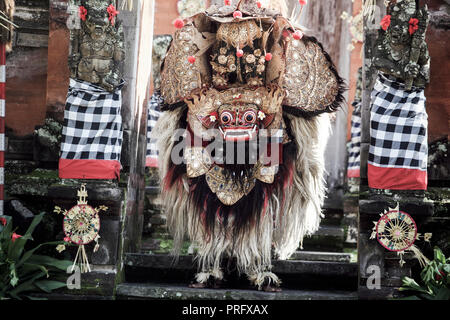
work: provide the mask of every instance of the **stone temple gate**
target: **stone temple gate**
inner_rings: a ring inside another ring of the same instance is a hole
[[[69,78],[67,60],[70,50],[71,0],[50,0],[28,1],[16,0],[14,17],[15,29],[12,41],[12,51],[7,53],[6,74],[5,213],[13,216],[21,231],[37,213],[48,212],[43,224],[36,231],[36,240],[49,241],[63,237],[60,216],[51,214],[55,205],[69,209],[75,204],[80,183],[86,183],[89,202],[93,207],[104,205],[108,207],[107,212],[101,213],[100,248],[95,252],[88,246],[88,256],[93,271],[82,275],[82,288],[78,290],[61,290],[51,296],[59,298],[77,298],[81,295],[94,299],[194,298],[199,299],[266,299],[272,294],[281,299],[381,299],[400,296],[401,277],[418,273],[418,263],[410,254],[405,256],[405,265],[400,268],[399,257],[370,239],[373,223],[384,210],[399,203],[400,209],[412,215],[421,233],[434,233],[430,244],[420,247],[427,256],[432,255],[432,245],[439,245],[448,255],[450,234],[449,202],[448,129],[445,118],[448,114],[449,76],[439,71],[439,64],[449,65],[445,43],[449,40],[449,6],[436,0],[427,1],[431,16],[428,38],[431,58],[432,85],[427,89],[429,119],[437,125],[430,128],[429,187],[425,193],[415,192],[375,193],[367,187],[367,158],[370,141],[369,128],[370,93],[374,82],[371,59],[376,33],[365,21],[364,44],[348,31],[349,23],[338,16],[344,12],[356,16],[361,10],[363,1],[311,1],[302,13],[302,20],[330,53],[349,89],[346,95],[349,109],[339,111],[333,123],[333,134],[327,148],[326,158],[328,194],[324,207],[324,219],[318,232],[307,239],[290,260],[276,260],[273,267],[283,280],[284,291],[280,293],[266,293],[247,290],[237,276],[230,282],[235,289],[205,290],[186,288],[195,271],[191,244],[186,241],[181,258],[174,264],[169,252],[173,244],[165,226],[166,218],[160,200],[164,195],[159,188],[157,168],[146,166],[148,105],[158,79],[157,71],[174,29],[172,21],[198,7],[187,4],[202,1],[180,0],[177,8],[173,1],[151,0],[114,1],[123,27],[125,54],[121,111],[123,131],[120,180],[61,179],[57,176],[63,118]],[[355,96],[358,68],[363,66],[361,152],[361,174],[359,179],[347,179],[347,142],[350,130],[351,105]],[[374,271],[379,272],[380,283],[376,291],[366,286]],[[384,1],[377,0],[376,22],[385,14]],[[71,260],[77,251],[70,248],[61,255]]]

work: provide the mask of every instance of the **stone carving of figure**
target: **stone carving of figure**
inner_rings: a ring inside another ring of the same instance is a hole
[[[400,80],[406,84],[406,88],[410,89],[412,85],[419,88],[424,88],[429,81],[429,69],[430,59],[427,44],[425,41],[425,35],[429,20],[429,17],[426,6],[422,8],[416,8],[416,4],[414,0],[399,0],[394,3],[392,0],[388,8],[388,14],[383,19],[382,24],[374,51],[373,65],[377,69]]]
[[[98,85],[112,93],[121,82],[122,76],[122,64],[125,55],[123,30],[120,22],[116,21],[117,12],[111,2],[107,0],[82,0],[79,13],[81,20],[81,28],[72,30],[70,35],[71,45],[71,50],[68,61],[72,78],[86,81]]]

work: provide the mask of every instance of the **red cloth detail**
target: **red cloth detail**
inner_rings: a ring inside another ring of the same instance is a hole
[[[360,169],[352,169],[347,171],[347,177],[350,178],[360,178]]]
[[[428,180],[427,175],[427,171],[423,171],[416,169],[394,168],[377,167],[368,163],[368,183],[370,188],[397,190],[426,190]]]
[[[59,177],[63,179],[120,179],[120,170],[121,166],[119,161],[113,160],[105,160],[83,159],[59,159]]]
[[[153,157],[146,157],[146,167],[152,167],[157,168],[158,166],[158,159]]]

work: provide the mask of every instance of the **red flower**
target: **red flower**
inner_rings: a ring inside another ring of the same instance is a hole
[[[441,270],[439,270],[439,273],[441,274],[436,274],[436,278],[435,276],[436,281],[440,281],[444,276],[445,278],[445,273]]]
[[[2,217],[1,219],[0,217],[0,223],[4,226],[5,226],[7,222],[6,218]]]
[[[174,24],[175,28],[179,29],[183,28],[184,24],[184,21],[182,19],[178,18],[174,21],[173,26]]]
[[[13,243],[14,241],[15,243],[15,240],[22,237],[22,236],[15,233],[13,233],[11,238]]]
[[[298,40],[302,39],[303,35],[303,33],[299,30],[295,31],[293,34],[293,38],[297,40]]]
[[[381,20],[380,24],[383,30],[386,31],[390,25],[391,23],[391,15],[387,15]]]
[[[79,15],[80,19],[84,21],[86,20],[87,10],[84,6],[79,6]]]
[[[231,5],[231,0],[224,0],[224,4],[228,6]]]
[[[111,23],[111,25],[114,25],[114,19],[118,13],[120,12],[116,10],[115,6],[111,4],[111,5],[108,6],[107,11],[109,15],[109,20]]]
[[[305,0],[299,0],[300,5],[303,6],[307,4],[307,1]]]
[[[272,58],[273,57],[271,53],[267,53],[265,56],[265,60],[268,61],[270,61]]]
[[[239,49],[237,49],[236,52],[236,56],[238,57],[242,57],[243,55],[243,50]]]
[[[259,9],[260,8],[261,8],[262,5],[261,2],[257,1],[257,3],[256,3]]]
[[[189,56],[188,58],[188,62],[192,64],[195,63],[196,59],[194,56]]]
[[[233,18],[242,18],[242,13],[239,11],[235,11],[233,14]]]
[[[419,27],[419,25],[418,27],[419,20],[415,18],[411,18],[409,21],[409,31],[410,35],[414,34],[416,30],[417,31]]]
[[[66,236],[63,240],[66,242],[70,242],[71,240],[71,238]]]

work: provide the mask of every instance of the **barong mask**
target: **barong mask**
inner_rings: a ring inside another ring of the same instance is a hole
[[[206,11],[184,20],[175,21],[177,28],[161,69],[161,95],[165,101],[160,108],[163,112],[152,133],[158,138],[159,160],[169,228],[174,235],[175,251],[179,246],[186,231],[199,247],[199,262],[202,271],[197,276],[197,281],[206,282],[211,275],[220,280],[222,275],[218,265],[221,256],[226,253],[237,258],[238,269],[247,273],[252,281],[259,287],[266,281],[279,284],[277,277],[270,272],[270,258],[272,245],[277,257],[286,258],[296,249],[304,235],[316,231],[320,218],[320,208],[324,193],[323,176],[323,152],[328,134],[330,122],[329,116],[320,114],[336,111],[343,100],[343,81],[339,76],[329,56],[315,38],[306,36],[276,11],[257,5],[256,1],[234,0],[223,6],[212,6]],[[201,137],[201,144],[185,143],[182,149],[184,163],[174,163],[172,156],[178,144],[173,138],[179,128],[190,137]],[[258,151],[255,157],[245,157],[243,162],[220,161],[227,158],[236,159],[242,154],[224,147],[230,143],[239,149],[239,144],[244,145],[246,155],[254,142],[258,143]],[[210,152],[209,147],[218,140],[224,142],[223,159]]]

